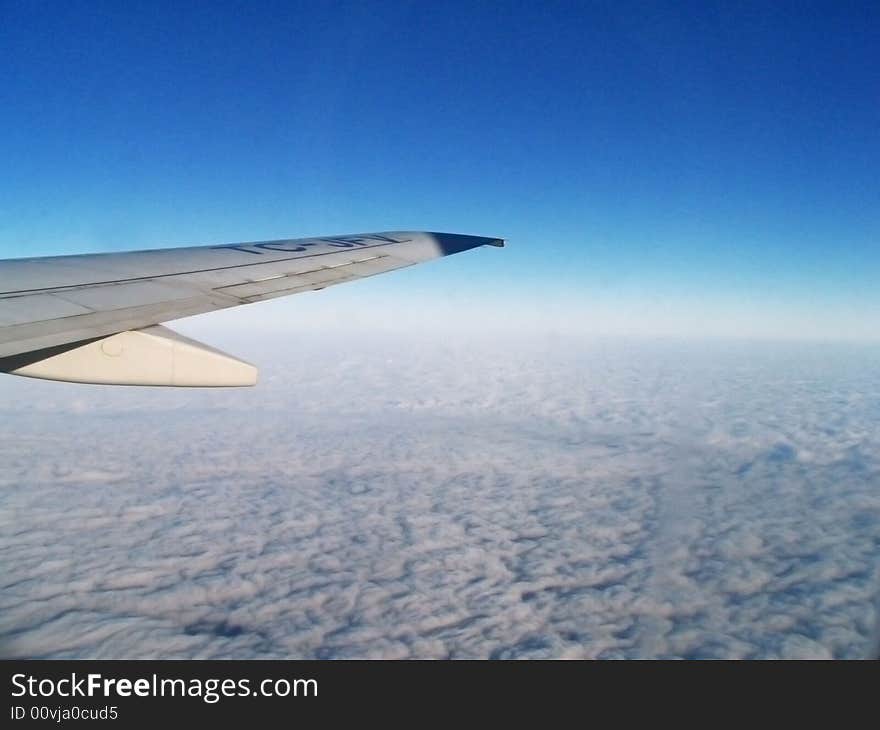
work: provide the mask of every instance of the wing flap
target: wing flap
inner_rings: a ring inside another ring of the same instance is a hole
[[[214,290],[220,293],[233,296],[247,302],[261,301],[265,299],[324,288],[328,286],[409,266],[410,262],[404,261],[387,254],[352,259],[350,256],[338,258],[330,265],[286,274],[276,275],[245,283],[219,287]]]
[[[37,294],[25,296],[13,297],[0,300],[0,327],[8,327],[33,322],[35,317],[45,320],[49,320],[89,313],[88,309],[82,306],[53,296],[49,294]]]
[[[139,329],[158,323],[217,310],[241,304],[239,300],[229,298],[200,296],[191,299],[160,303],[131,308],[89,313],[49,320],[43,320],[0,328],[0,358],[72,342],[76,342],[114,334],[121,331]]]
[[[152,281],[133,281],[124,283],[66,290],[55,293],[54,297],[80,306],[94,312],[122,309],[165,302],[173,302],[193,297],[193,291]]]
[[[355,277],[362,278],[392,271],[411,265],[411,262],[402,260],[390,255],[376,257],[353,263],[345,268]]]

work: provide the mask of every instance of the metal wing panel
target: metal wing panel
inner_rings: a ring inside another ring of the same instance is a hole
[[[97,312],[0,328],[0,358],[52,347],[59,345],[102,337],[124,331],[144,328],[153,324],[239,305],[240,301],[217,296],[213,298],[203,296],[190,299],[101,312]]]
[[[501,245],[500,239],[416,232],[393,232],[308,239],[292,239],[178,249],[0,261],[0,358],[156,324],[178,318],[328,286],[384,272],[486,244]]]
[[[46,320],[74,316],[80,314],[89,313],[90,309],[58,298],[48,294],[35,294],[33,295],[17,297],[0,300],[0,327],[6,327],[33,322],[35,318]]]
[[[194,292],[191,288],[177,287],[151,280],[137,281],[91,287],[81,287],[52,293],[53,298],[60,299],[85,308],[88,311],[96,312],[129,308],[164,302],[171,302],[191,298]],[[174,282],[172,278],[163,281]]]
[[[420,251],[424,234],[393,233],[389,234],[364,234],[350,237],[360,243],[346,243],[341,236],[330,239],[283,240],[147,251],[94,254],[0,261],[0,296],[82,286],[120,283],[124,281],[154,279],[228,271],[300,260],[330,260],[342,253],[357,252],[389,245],[401,247],[413,243],[413,251]],[[443,254],[435,250],[426,260]],[[366,236],[382,236],[369,241]]]

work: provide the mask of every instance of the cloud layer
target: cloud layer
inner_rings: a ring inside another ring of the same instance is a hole
[[[254,391],[133,390],[52,384],[5,378],[0,383],[0,557],[0,654],[23,657],[167,658],[380,657],[857,657],[868,652],[874,628],[880,540],[880,349],[842,346],[650,342],[549,338],[427,341],[412,336],[334,340],[310,333],[252,358],[263,363],[264,383]],[[253,356],[253,344],[243,343],[236,352]]]

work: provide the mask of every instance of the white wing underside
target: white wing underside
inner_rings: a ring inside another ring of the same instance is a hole
[[[322,288],[390,271],[483,245],[503,246],[502,239],[423,232],[391,232],[270,241],[213,246],[0,261],[0,370],[35,377],[86,382],[164,385],[251,385],[257,373],[211,377],[225,370],[221,359],[246,364],[154,325],[183,317]],[[205,371],[204,382],[192,374],[182,382],[173,382],[172,371]],[[117,335],[152,328],[138,337]],[[156,376],[150,376],[152,359],[157,359]]]

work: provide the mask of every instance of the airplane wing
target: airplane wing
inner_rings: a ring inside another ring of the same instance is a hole
[[[221,386],[251,385],[256,382],[256,367],[171,331],[160,324],[178,318],[317,289],[389,271],[485,245],[504,246],[503,239],[429,232],[385,232],[316,238],[279,240],[184,248],[8,260],[0,261],[0,371],[29,377],[76,382],[130,385]]]

